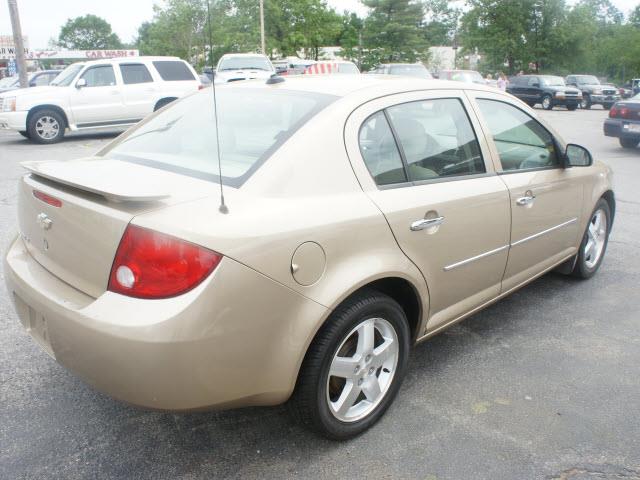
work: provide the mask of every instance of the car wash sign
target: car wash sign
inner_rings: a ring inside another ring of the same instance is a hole
[[[13,36],[5,35],[0,35],[0,60],[8,60],[16,58],[16,50],[13,38]],[[25,48],[25,53],[28,54],[29,50],[27,46],[28,42],[26,37],[23,37],[23,41]]]

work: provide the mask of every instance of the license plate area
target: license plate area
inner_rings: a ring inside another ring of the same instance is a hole
[[[47,322],[45,317],[23,301],[18,295],[14,293],[14,301],[17,313],[21,322],[28,333],[32,336],[48,355],[55,359],[55,355],[51,346],[49,335]]]
[[[630,132],[639,133],[640,133],[640,124],[626,124],[625,127],[626,130]]]

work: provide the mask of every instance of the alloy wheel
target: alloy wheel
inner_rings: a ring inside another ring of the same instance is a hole
[[[41,116],[37,121],[35,126],[35,130],[39,137],[43,139],[50,140],[54,138],[58,135],[60,127],[59,122],[54,118],[50,116]]]
[[[584,248],[584,260],[587,268],[592,269],[597,265],[603,253],[606,242],[607,232],[607,217],[606,212],[602,209],[598,209],[592,217],[587,230],[587,241]]]
[[[380,403],[391,386],[398,366],[399,352],[399,343],[396,331],[387,320],[380,318],[369,318],[358,324],[344,339],[337,350],[331,363],[327,380],[326,397],[330,411],[335,418],[344,422],[355,422],[369,415]]]

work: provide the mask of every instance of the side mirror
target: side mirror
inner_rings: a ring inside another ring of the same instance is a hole
[[[566,164],[567,167],[584,167],[593,165],[593,160],[592,156],[589,151],[585,148],[581,146],[574,144],[568,144],[566,148],[565,154]]]
[[[85,87],[86,87],[87,83],[86,79],[82,78],[76,82],[75,87],[78,89]]]

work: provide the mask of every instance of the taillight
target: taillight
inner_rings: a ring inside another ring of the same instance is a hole
[[[618,116],[624,118],[630,118],[630,111],[627,107],[623,107],[618,110]]]
[[[618,111],[615,106],[611,108],[609,112],[609,117],[612,118],[616,118],[618,114]]]
[[[147,299],[157,299],[174,297],[190,291],[202,282],[220,263],[222,256],[215,252],[186,241],[158,232],[129,224],[125,231],[117,250],[110,274],[108,290],[131,297]]]
[[[38,190],[33,190],[33,193],[34,197],[35,197],[43,202],[55,207],[60,208],[62,205],[62,201],[45,193]]]

